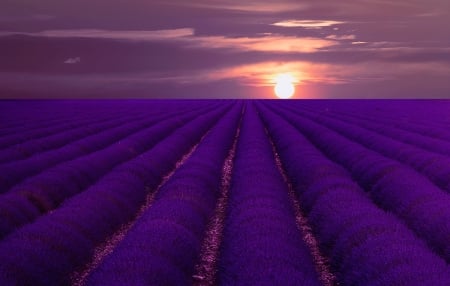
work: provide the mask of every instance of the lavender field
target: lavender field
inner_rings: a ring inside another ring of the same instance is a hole
[[[0,285],[359,285],[446,285],[450,284],[450,101],[440,100],[265,100],[130,100],[78,101],[0,101]]]

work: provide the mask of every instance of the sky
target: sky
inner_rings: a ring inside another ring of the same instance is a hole
[[[372,0],[239,0],[115,0],[1,0],[0,5],[0,98],[275,98],[274,86],[279,75],[290,75],[295,85],[295,98],[450,98],[450,0],[410,0],[406,1]]]

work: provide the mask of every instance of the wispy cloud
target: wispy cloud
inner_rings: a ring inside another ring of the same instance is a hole
[[[389,58],[395,56],[403,55],[404,56],[409,54],[411,55],[418,56],[421,54],[432,54],[436,53],[444,55],[447,53],[450,53],[450,46],[434,46],[427,43],[415,43],[413,44],[409,42],[390,42],[386,41],[378,42],[352,41],[350,45],[341,45],[332,47],[337,51],[346,51],[371,52],[375,55],[376,54],[382,57]]]
[[[194,34],[194,30],[190,28],[184,28],[180,29],[157,30],[149,31],[141,31],[119,30],[109,30],[87,29],[59,30],[48,30],[39,32],[29,33],[0,32],[0,36],[5,36],[15,34],[20,34],[32,36],[50,37],[59,38],[85,38],[108,39],[136,41],[150,41],[165,40],[195,35]]]
[[[434,10],[432,11],[427,12],[423,13],[420,13],[414,16],[419,17],[427,18],[440,16],[445,15],[445,13],[444,11]]]
[[[69,58],[64,61],[64,64],[76,64],[81,62],[81,57],[76,57],[74,58]]]
[[[194,47],[230,49],[234,50],[245,51],[274,52],[306,53],[318,51],[318,50],[337,45],[335,41],[309,37],[296,37],[276,35],[271,36],[255,37],[241,37],[231,38],[219,36],[205,37],[196,37],[194,41],[190,41],[189,44]]]
[[[146,31],[124,31],[102,30],[87,29],[81,30],[52,30],[33,33],[20,33],[25,35],[55,38],[85,38],[106,39],[128,41],[145,41],[149,42],[160,41],[175,41],[180,43],[180,45],[188,48],[209,49],[223,49],[239,51],[278,52],[290,52],[305,53],[312,52],[339,44],[332,39],[325,39],[309,37],[299,37],[278,35],[274,34],[266,35],[257,35],[253,37],[237,37],[215,36],[203,36],[195,35],[194,29],[190,28],[184,28],[182,29]],[[17,34],[12,32],[0,32],[0,36]]]
[[[330,35],[326,37],[326,39],[337,40],[353,40],[357,37],[354,35]]]
[[[271,13],[286,12],[304,10],[310,7],[310,5],[306,3],[299,3],[299,1],[290,1],[268,0],[259,1],[253,0],[240,1],[228,0],[218,0],[214,1],[208,0],[198,0],[194,1],[176,0],[170,1],[156,1],[160,4],[176,6],[187,6],[192,7],[212,9],[219,10],[227,10],[247,12],[254,13]]]
[[[385,63],[375,62],[361,63],[349,66],[340,64],[315,63],[303,61],[292,61],[283,63],[275,62],[265,62],[218,69],[201,71],[187,75],[186,74],[169,77],[168,76],[160,77],[153,75],[152,80],[157,81],[177,82],[184,84],[190,84],[219,81],[222,80],[235,80],[239,82],[243,85],[259,87],[269,87],[274,85],[276,76],[280,74],[287,73],[292,75],[297,85],[312,84],[341,84],[366,83],[393,80],[400,77],[417,74],[440,75],[444,73],[450,73],[450,66],[442,63]],[[370,64],[370,70],[366,67]]]
[[[129,96],[130,92],[146,97],[150,94],[157,95],[173,88],[177,93],[169,93],[176,97],[180,94],[197,86],[208,86],[207,91],[203,90],[205,97],[211,96],[211,89],[225,82],[232,83],[233,88],[226,90],[216,89],[224,96],[231,92],[235,95],[236,87],[242,87],[246,92],[243,96],[249,98],[248,92],[255,90],[266,90],[264,94],[259,93],[254,96],[260,97],[264,96],[273,97],[272,89],[276,78],[280,73],[289,73],[295,78],[299,95],[306,98],[314,98],[320,88],[331,87],[326,97],[335,97],[337,89],[344,88],[342,96],[347,97],[363,97],[368,94],[377,95],[366,87],[391,88],[393,83],[398,83],[397,87],[410,86],[412,81],[419,84],[409,90],[408,96],[422,97],[422,93],[414,93],[414,88],[419,87],[431,79],[439,86],[431,90],[438,91],[440,87],[447,90],[448,84],[445,75],[450,73],[450,65],[443,63],[384,63],[373,61],[351,65],[324,63],[320,64],[302,61],[295,61],[282,63],[270,61],[258,63],[213,69],[193,70],[189,73],[183,72],[163,72],[116,74],[72,75],[54,74],[50,75],[27,73],[0,73],[0,88],[12,91],[19,95],[28,96],[44,95],[54,97],[62,97],[60,94],[85,97],[94,94],[110,97],[115,95],[121,97]],[[391,96],[402,97],[404,93],[393,93],[387,93]]]
[[[308,29],[319,29],[325,27],[335,26],[336,25],[342,24],[346,23],[341,21],[325,20],[286,20],[284,21],[280,21],[272,24],[273,26],[286,27],[300,27]]]

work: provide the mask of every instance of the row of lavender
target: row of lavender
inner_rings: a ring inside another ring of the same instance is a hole
[[[426,137],[420,133],[415,133],[398,128],[391,138],[383,135],[386,131],[392,129],[389,124],[385,127],[381,126],[374,132],[361,127],[351,120],[345,122],[335,119],[329,115],[325,116],[309,112],[304,112],[297,108],[294,113],[302,116],[294,119],[300,131],[306,134],[310,134],[310,139],[330,158],[347,168],[355,180],[369,193],[371,197],[380,207],[401,217],[407,225],[426,241],[440,255],[450,262],[450,214],[447,210],[450,203],[450,152],[446,155],[440,154],[439,148],[416,147]],[[450,142],[441,140],[437,146],[450,146]],[[408,144],[402,142],[406,136],[413,142]],[[449,133],[444,128],[440,134]],[[404,124],[404,128],[408,128],[408,124]],[[365,124],[378,124],[370,122]],[[429,138],[432,143],[434,138]]]
[[[70,143],[62,147],[40,153],[26,160],[19,160],[9,164],[0,165],[2,182],[2,193],[0,197],[0,204],[2,211],[0,215],[0,237],[3,237],[19,226],[31,222],[37,217],[54,209],[64,200],[84,190],[110,171],[115,167],[139,155],[182,126],[187,121],[202,113],[206,110],[202,107],[200,111],[188,111],[184,114],[161,118],[152,118],[143,124],[139,122],[126,123]]]
[[[103,241],[123,224],[133,219],[139,207],[143,205],[149,192],[154,191],[165,175],[174,168],[176,163],[230,107],[230,102],[219,106],[215,103],[203,104],[184,109],[182,105],[175,106],[171,114],[164,114],[164,118],[157,120],[150,118],[153,123],[147,127],[132,128],[117,141],[116,137],[111,137],[119,127],[80,140],[104,140],[106,146],[86,155],[51,166],[44,166],[42,170],[36,169],[37,175],[29,177],[5,192],[0,199],[5,207],[1,209],[2,221],[2,236],[6,236],[2,242],[2,270],[3,278],[2,285],[29,284],[37,283],[42,285],[67,284],[69,275],[89,260],[96,245]],[[50,155],[56,156],[63,152],[58,149],[51,151]],[[68,151],[76,142],[62,147],[63,151]],[[17,171],[7,165],[4,170]]]
[[[157,122],[161,122],[165,119],[173,119],[171,124],[182,123],[187,119],[186,115],[191,114],[196,110],[184,109],[178,110],[182,105],[178,107],[174,104],[171,111],[159,111],[159,105],[154,107],[155,111],[144,117],[134,117],[118,115],[118,119],[106,119],[106,124],[97,124],[99,119],[79,122],[77,118],[72,118],[71,124],[80,126],[70,129],[63,123],[56,126],[66,128],[62,132],[58,129],[29,127],[29,132],[16,132],[2,137],[0,141],[5,142],[12,138],[14,142],[5,149],[0,150],[0,155],[3,159],[0,165],[0,193],[4,192],[25,178],[59,163],[84,156],[105,148],[126,138],[131,135],[138,137],[138,131],[142,134],[151,127],[158,128]],[[51,134],[47,133],[49,129],[53,130]],[[111,113],[116,114],[114,108]]]
[[[352,141],[346,139],[340,134],[298,114],[299,110],[289,111],[290,107],[280,108],[279,106],[266,104],[264,115],[268,125],[272,126],[273,138],[277,144],[286,169],[300,197],[307,215],[323,252],[329,257],[332,268],[342,283],[352,285],[446,285],[450,273],[445,260],[448,256],[449,239],[448,224],[444,219],[450,213],[442,209],[427,209],[430,198],[437,196],[448,202],[448,194],[436,188],[421,175]],[[269,117],[270,114],[280,119],[280,113],[285,119],[284,126],[275,125],[276,119]],[[290,123],[290,131],[286,126],[286,120]]]
[[[131,107],[117,118],[105,113],[103,118],[83,117],[86,126],[60,131],[69,122],[63,121],[50,132],[43,124],[30,122],[29,141],[44,147],[25,142],[0,149],[0,158],[10,158],[1,164],[3,193],[0,197],[0,285],[7,285],[276,285],[425,285],[450,285],[450,274],[448,264],[449,254],[448,193],[444,193],[443,184],[431,179],[440,173],[431,171],[424,175],[387,151],[391,145],[423,150],[423,136],[414,132],[413,124],[397,127],[408,132],[409,140],[416,134],[422,147],[393,136],[384,136],[363,125],[364,116],[335,111],[322,113],[318,107],[284,105],[280,102],[204,102],[181,103],[172,109],[159,102],[146,109],[139,103],[140,113],[130,114]],[[312,230],[311,235],[299,226],[295,205],[283,176],[292,184],[294,197],[300,201],[301,215]],[[207,234],[223,198],[227,201],[223,225],[217,231]],[[204,259],[202,249],[210,240],[220,244],[212,258]],[[198,265],[209,259],[214,266],[207,278],[198,275]],[[0,139],[15,137],[9,131],[19,127],[13,123],[0,129],[4,134]],[[427,154],[446,159],[445,155],[430,147]],[[221,183],[228,175],[231,182],[227,190],[221,189]],[[223,170],[224,161],[232,159],[233,170]],[[16,145],[28,151],[11,155]],[[311,248],[311,239],[319,245],[319,254]],[[365,137],[381,143],[368,146]],[[317,267],[321,258],[328,262],[324,268]],[[280,172],[276,162],[278,155],[284,169]],[[158,104],[163,111],[157,112]]]

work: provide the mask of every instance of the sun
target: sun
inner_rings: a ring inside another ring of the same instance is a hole
[[[279,74],[275,79],[275,84],[276,82],[274,89],[276,96],[281,99],[286,99],[290,98],[294,95],[295,91],[295,87],[294,84],[295,80],[291,74]]]

